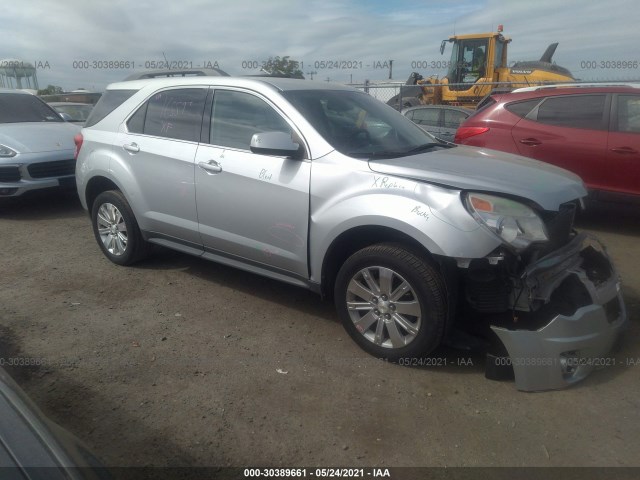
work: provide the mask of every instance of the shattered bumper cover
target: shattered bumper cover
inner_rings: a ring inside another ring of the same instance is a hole
[[[621,293],[619,277],[603,245],[593,236],[583,233],[578,235],[566,246],[544,257],[527,268],[522,277],[528,300],[539,300],[548,302],[561,285],[567,281],[573,282],[572,295],[583,297],[578,308],[572,313],[557,314],[545,325],[535,330],[521,329],[517,327],[491,327],[507,350],[509,357],[504,359],[513,369],[517,389],[525,391],[538,391],[564,388],[583,379],[596,368],[609,365],[611,359],[606,357],[629,322]]]

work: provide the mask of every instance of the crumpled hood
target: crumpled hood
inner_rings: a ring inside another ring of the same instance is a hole
[[[19,153],[35,153],[75,149],[74,136],[82,130],[78,126],[65,122],[25,122],[23,123],[0,124],[0,143],[11,148]]]
[[[546,210],[558,210],[560,204],[586,196],[587,192],[582,180],[577,175],[555,166],[520,156],[492,150],[463,146],[453,148],[438,150],[401,158],[370,160],[369,165],[373,172],[409,178],[452,187],[457,189],[503,193],[531,199]]]

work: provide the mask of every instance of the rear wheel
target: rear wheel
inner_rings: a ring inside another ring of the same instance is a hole
[[[92,209],[92,221],[95,238],[106,257],[114,263],[121,265],[129,265],[143,258],[146,254],[147,246],[141,234],[135,217],[128,203],[120,191],[113,190],[101,193],[94,201]]]
[[[394,361],[399,359],[427,355],[439,345],[443,337],[446,320],[447,306],[444,282],[439,272],[429,261],[408,249],[396,244],[379,244],[361,249],[346,260],[338,274],[335,286],[335,301],[338,312],[348,333],[364,350],[376,356]]]

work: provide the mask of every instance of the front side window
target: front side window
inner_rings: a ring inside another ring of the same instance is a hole
[[[549,97],[539,106],[536,118],[538,122],[557,126],[597,130],[606,130],[606,125],[604,118],[604,112],[606,95],[566,95],[568,96]]]
[[[6,94],[0,94],[0,123],[46,122],[64,122],[58,113],[45,103],[34,95],[8,93]]]
[[[200,141],[201,126],[207,90],[203,88],[187,88],[162,91],[155,94],[136,111],[127,122],[129,132],[193,142]]]
[[[250,143],[254,134],[265,132],[282,132],[291,134],[292,130],[286,121],[266,102],[252,94],[235,91],[218,90],[214,92],[210,139],[210,144],[245,150],[250,150]]]
[[[334,148],[340,152],[353,157],[363,157],[384,156],[391,158],[411,154],[418,148],[437,145],[437,141],[431,136],[406,117],[387,105],[363,92],[330,89],[318,90],[293,90],[283,92],[283,96],[306,118],[320,135]]]
[[[617,102],[617,131],[626,132],[640,133],[640,95],[619,95]]]

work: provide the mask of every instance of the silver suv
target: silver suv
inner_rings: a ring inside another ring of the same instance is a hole
[[[483,336],[488,355],[490,375],[498,376],[504,366],[522,390],[558,389],[584,378],[595,365],[589,359],[607,354],[628,320],[619,289],[619,278],[603,246],[593,237],[573,231],[574,213],[586,191],[579,178],[561,169],[516,156],[439,142],[392,108],[361,92],[333,84],[274,78],[201,77],[142,80],[111,84],[93,111],[78,141],[77,185],[82,205],[89,210],[97,243],[110,261],[125,266],[143,258],[150,242],[307,288],[332,298],[349,335],[368,353],[395,361],[427,355],[449,338],[455,328],[469,325]]]

